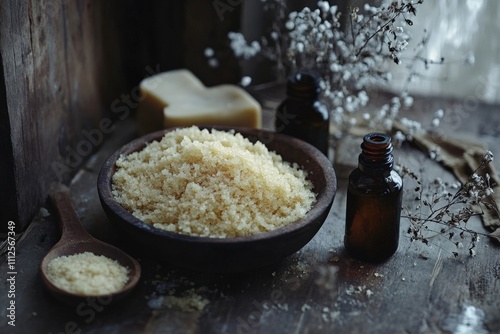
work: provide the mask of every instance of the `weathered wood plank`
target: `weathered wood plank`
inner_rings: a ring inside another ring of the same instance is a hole
[[[9,165],[14,168],[13,182],[17,185],[24,180],[34,182],[36,180],[26,167],[19,166],[19,162],[27,155],[25,148],[27,139],[23,138],[23,133],[33,132],[35,124],[29,119],[28,114],[23,112],[24,106],[29,104],[29,97],[24,91],[28,86],[32,85],[31,78],[21,75],[25,71],[32,71],[33,65],[32,53],[29,41],[18,36],[29,36],[29,24],[28,15],[23,21],[23,13],[30,11],[26,2],[16,4],[12,1],[3,1],[0,6],[0,20],[2,24],[0,31],[0,37],[3,66],[3,70],[5,78],[6,99],[5,104],[7,108],[3,112],[7,113],[8,125],[10,132],[2,133],[2,136],[11,135],[2,141],[10,142],[11,152],[5,152],[7,161],[10,161]],[[23,207],[35,207],[33,201],[25,196],[17,196],[14,188],[8,190],[16,200],[16,207],[19,203]],[[2,207],[2,217],[13,216],[17,219],[21,219],[26,223],[31,217],[24,217],[18,206],[13,211]],[[38,189],[34,188],[31,198],[39,197]],[[35,152],[33,159],[26,160],[32,163],[39,158]],[[14,141],[18,143],[15,147],[11,145]],[[1,229],[5,229],[4,222]]]
[[[184,27],[184,2],[147,1],[129,0],[125,1],[67,0],[19,1],[7,0],[0,3],[0,20],[1,88],[0,99],[1,113],[0,154],[6,157],[1,166],[5,176],[0,179],[2,192],[0,214],[2,221],[16,220],[20,229],[24,228],[44,201],[48,184],[55,180],[67,182],[101,143],[110,126],[109,119],[130,117],[137,104],[137,85],[142,78],[160,71],[183,66],[184,42],[180,33]],[[3,222],[0,229],[6,229]]]
[[[7,110],[7,99],[5,83],[2,79],[4,76],[4,70],[2,58],[2,54],[0,51],[0,143],[1,151],[5,158],[0,160],[0,171],[2,171],[2,175],[0,178],[0,203],[2,203],[0,210],[0,218],[2,222],[9,221],[9,220],[18,221],[19,217],[17,210],[9,209],[10,208],[16,208],[15,183],[14,162],[12,158],[13,154],[11,139],[10,119]],[[0,231],[4,231],[4,226],[0,227]]]
[[[64,157],[67,145],[74,145],[82,138],[77,129],[85,128],[84,124],[102,112],[100,106],[94,83],[93,73],[84,67],[95,60],[92,56],[96,53],[88,44],[89,39],[94,38],[89,30],[96,22],[91,22],[88,12],[83,12],[89,1],[58,1],[49,5],[48,1],[3,1],[1,9],[1,46],[4,75],[1,79],[6,87],[6,101],[9,124],[12,155],[7,158],[12,160],[15,173],[15,188],[11,189],[17,199],[16,207],[8,207],[11,213],[2,214],[2,217],[17,212],[18,228],[24,227],[32,217],[45,198],[45,191],[49,182],[59,177],[63,180],[69,180],[71,173],[54,174],[52,163]],[[8,132],[1,135],[8,136]]]

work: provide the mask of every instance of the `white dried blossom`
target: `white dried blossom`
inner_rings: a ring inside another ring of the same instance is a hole
[[[400,98],[396,96],[391,99],[391,103],[396,106],[400,106],[401,105]]]
[[[366,91],[363,90],[358,93],[358,97],[361,106],[366,106],[369,100],[369,98],[366,92]]]
[[[442,179],[438,177],[434,179],[433,182],[436,186],[441,186],[443,183]]]
[[[344,81],[348,81],[351,77],[352,75],[350,71],[344,71],[343,74],[342,78]]]
[[[401,63],[402,55],[408,47],[410,19],[416,12],[415,7],[422,1],[396,0],[384,0],[378,5],[364,4],[360,7],[349,7],[349,12],[342,14],[335,5],[330,5],[329,1],[317,1],[315,8],[304,7],[300,10],[287,12],[287,0],[268,0],[263,2],[268,10],[274,10],[275,17],[270,34],[249,44],[241,33],[233,33],[229,34],[230,46],[237,57],[249,59],[258,53],[276,62],[279,79],[283,79],[289,74],[302,70],[315,69],[328,85],[322,85],[322,95],[332,113],[337,115],[331,119],[344,130],[352,126],[352,114],[362,109],[370,100],[364,89],[372,85],[388,83],[392,77],[387,65],[388,62]],[[368,122],[370,126],[387,129],[392,126],[401,109],[410,107],[413,103],[412,97],[408,96],[407,90],[403,89],[400,101],[392,102],[385,114],[385,118],[373,114]],[[419,131],[413,124],[410,131]]]
[[[438,162],[442,160],[441,156],[440,155],[441,151],[441,147],[437,146],[435,147],[429,151],[429,158],[432,158],[430,159]]]
[[[393,141],[397,146],[401,146],[402,143],[406,140],[406,136],[400,131],[397,131],[393,136]]]
[[[330,8],[330,5],[328,1],[318,1],[318,3],[317,5],[320,10],[324,13],[325,13],[329,12]]]
[[[443,109],[438,109],[436,112],[435,110],[434,117],[439,119],[443,118],[444,114],[444,113]]]
[[[205,57],[210,58],[208,57],[213,57],[215,53],[213,49],[208,47],[206,49],[205,47],[204,53]]]
[[[375,6],[372,6],[367,3],[365,5],[364,3],[364,8],[365,12],[369,13],[374,14],[378,13],[380,10],[381,9]]]
[[[330,15],[335,16],[337,13],[338,7],[337,5],[333,5],[332,7],[331,5],[329,12],[330,10]]]
[[[479,191],[477,190],[470,190],[468,193],[468,194],[470,198],[473,203],[477,203],[479,198]]]
[[[253,40],[249,45],[243,35],[243,34],[235,32],[231,32],[227,35],[230,40],[230,45],[234,53],[238,57],[243,57],[244,59],[248,59],[254,56],[260,52],[261,48],[259,42]]]
[[[411,140],[414,135],[418,134],[423,132],[423,128],[420,122],[403,117],[400,121],[407,131],[407,137]]]
[[[470,177],[473,182],[477,184],[481,182],[482,180],[482,178],[475,172],[470,176],[472,177]]]
[[[300,53],[304,52],[304,44],[301,42],[300,42],[296,44],[296,46],[295,50]]]
[[[398,51],[402,51],[406,49],[409,43],[405,40],[401,40],[403,41],[398,41],[396,48]]]
[[[342,70],[342,66],[340,64],[336,63],[332,63],[330,66],[330,70],[335,73],[336,72],[340,72]]]
[[[246,87],[250,85],[252,81],[252,78],[249,76],[243,76],[240,82],[240,85],[244,87]]]
[[[219,61],[215,58],[210,58],[208,61],[208,65],[213,68],[215,68],[219,66]]]
[[[383,124],[383,126],[384,130],[388,131],[392,128],[393,124],[393,120],[391,119],[384,119]]]
[[[378,110],[377,115],[377,117],[381,118],[385,118],[390,108],[391,107],[387,104],[385,104]]]
[[[494,160],[494,156],[492,152],[488,150],[485,155],[484,154],[483,160],[482,162],[487,164],[493,161]]]
[[[409,96],[404,96],[403,99],[403,105],[407,108],[411,107],[412,106],[414,101],[413,97]]]

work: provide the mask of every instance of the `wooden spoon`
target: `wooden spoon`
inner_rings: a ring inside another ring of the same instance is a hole
[[[105,297],[102,302],[107,304],[119,300],[129,293],[137,284],[139,280],[141,272],[141,268],[138,262],[133,258],[124,252],[117,248],[94,238],[83,228],[79,221],[71,201],[70,193],[68,187],[61,184],[51,186],[49,195],[58,212],[59,224],[61,231],[61,238],[52,248],[44,258],[40,266],[42,280],[51,294],[61,301],[72,304],[76,304],[89,297]],[[129,270],[129,280],[122,289],[110,294],[98,296],[90,296],[68,292],[57,287],[50,280],[47,273],[48,264],[54,259],[61,256],[68,256],[84,252],[90,252],[96,255],[102,255],[116,261]]]

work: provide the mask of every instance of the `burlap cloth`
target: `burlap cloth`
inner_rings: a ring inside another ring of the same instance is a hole
[[[413,135],[413,143],[425,152],[429,153],[434,151],[438,151],[439,161],[443,166],[451,170],[457,178],[462,184],[466,182],[474,171],[480,164],[484,156],[488,149],[484,144],[469,140],[454,138],[426,132],[423,132]],[[484,213],[481,215],[484,227],[490,232],[490,236],[500,243],[500,218],[497,204],[500,204],[500,179],[492,163],[490,163],[484,169],[477,171],[478,174],[484,176],[487,172],[491,178],[490,180],[494,193],[486,199],[486,205],[482,206]],[[404,126],[396,122],[393,129],[406,133]]]

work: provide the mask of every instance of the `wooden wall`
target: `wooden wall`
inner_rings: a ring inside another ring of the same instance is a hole
[[[90,154],[98,148],[100,140],[94,130],[110,127],[102,121],[113,117],[113,102],[130,92],[132,87],[152,69],[157,71],[182,66],[182,46],[183,2],[119,0],[1,0],[0,5],[0,155],[0,226],[4,231],[8,220],[14,220],[20,230],[26,226],[45,201],[48,185],[57,180],[67,182]],[[94,143],[88,139],[89,134],[94,133]]]
[[[9,204],[16,202],[14,206],[1,207],[2,224],[11,219],[24,227],[44,199],[48,183],[57,178],[52,169],[52,162],[61,160],[67,151],[79,141],[78,131],[84,124],[88,126],[100,118],[102,110],[99,97],[100,86],[95,79],[102,70],[104,55],[102,45],[106,36],[98,36],[98,31],[105,23],[102,6],[97,6],[90,1],[23,1],[7,0],[2,2],[0,10],[2,63],[5,97],[2,102],[2,127],[8,130],[2,133],[2,144],[11,142],[11,149],[2,145],[2,154],[8,154],[2,166],[2,172],[7,171],[9,179],[2,178],[2,200],[6,199]],[[71,175],[71,171],[59,175],[66,181]],[[73,169],[79,166],[76,160]]]

